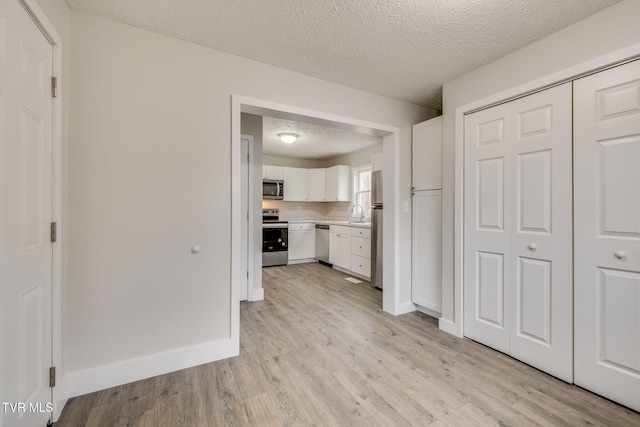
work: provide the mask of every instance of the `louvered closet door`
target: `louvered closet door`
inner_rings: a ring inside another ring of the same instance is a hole
[[[640,60],[575,81],[575,127],[575,315],[575,383],[640,411]]]
[[[571,84],[566,84],[473,114],[465,117],[465,249],[464,320],[465,336],[488,345],[567,381],[572,381],[572,235],[571,170],[572,166],[571,129]]]

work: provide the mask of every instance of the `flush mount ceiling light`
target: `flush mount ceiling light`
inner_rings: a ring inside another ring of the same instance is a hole
[[[278,135],[283,142],[289,144],[293,143],[299,136],[298,134],[292,133],[279,133]]]

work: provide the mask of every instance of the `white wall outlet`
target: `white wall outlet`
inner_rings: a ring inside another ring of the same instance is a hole
[[[410,202],[408,201],[404,201],[403,206],[403,212],[408,213],[410,210]]]

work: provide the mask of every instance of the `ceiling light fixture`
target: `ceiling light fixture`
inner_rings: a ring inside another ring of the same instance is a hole
[[[292,133],[279,133],[278,135],[283,142],[289,144],[293,143],[299,136],[298,134]]]

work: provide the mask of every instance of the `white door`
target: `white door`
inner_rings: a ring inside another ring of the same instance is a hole
[[[640,60],[575,81],[575,106],[574,119],[575,127],[575,323],[575,383],[636,410],[640,410]]]
[[[565,84],[470,115],[465,118],[465,252],[464,327],[466,336],[495,348],[566,381],[573,381],[572,327],[572,173],[571,84]]]
[[[45,426],[50,417],[51,393],[49,386],[49,368],[51,364],[52,338],[52,247],[50,240],[50,224],[52,217],[52,102],[50,85],[52,73],[52,47],[17,0],[3,0],[0,4],[0,67],[0,350],[0,400],[3,404],[0,413],[0,424],[7,426]]]

